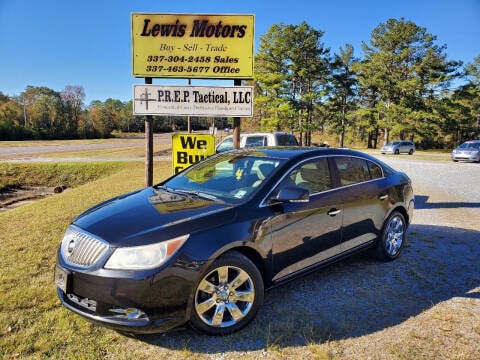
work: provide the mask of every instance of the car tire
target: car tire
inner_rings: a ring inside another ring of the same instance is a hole
[[[237,252],[229,252],[220,257],[209,266],[201,276],[194,293],[190,322],[195,329],[210,335],[226,335],[242,329],[254,318],[262,304],[264,295],[264,284],[260,272],[254,263],[243,255]]]
[[[414,152],[413,149],[410,149],[409,151],[409,155],[413,155]]]
[[[406,223],[405,218],[399,211],[394,211],[386,220],[383,226],[380,238],[378,240],[375,250],[375,254],[377,258],[383,261],[390,261],[396,259],[400,254],[406,242]]]

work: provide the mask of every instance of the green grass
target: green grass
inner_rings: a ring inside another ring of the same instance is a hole
[[[84,181],[87,172],[89,179],[93,177],[98,179],[62,193],[16,209],[0,213],[0,241],[2,252],[0,259],[0,358],[52,358],[97,359],[107,357],[112,353],[119,342],[126,340],[117,333],[89,324],[79,317],[65,310],[58,301],[53,282],[53,269],[56,258],[56,250],[66,228],[75,216],[92,205],[119,194],[143,187],[144,164],[140,162],[125,164],[60,164],[47,168],[56,174],[63,174],[59,169],[75,170],[70,184],[76,184],[80,178]],[[167,163],[156,163],[154,171],[158,180],[162,175],[171,172],[171,165]],[[45,164],[38,169],[37,165],[33,165],[35,175],[43,174]],[[51,177],[42,175],[45,182]],[[18,174],[29,172],[24,170]]]
[[[119,162],[97,163],[24,163],[12,163],[4,162],[0,164],[0,190],[6,188],[17,187],[22,185],[29,186],[61,186],[74,187],[117,172],[121,169],[126,167],[126,163]]]

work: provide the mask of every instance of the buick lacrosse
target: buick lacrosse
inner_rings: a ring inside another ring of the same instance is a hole
[[[67,229],[59,247],[55,275],[58,296],[65,307],[95,323],[128,333],[149,333],[162,332],[187,324],[207,334],[220,335],[231,333],[244,327],[254,318],[262,304],[265,290],[358,252],[368,250],[382,260],[393,260],[399,256],[406,241],[406,231],[414,210],[414,197],[410,179],[373,157],[353,150],[327,148],[251,148],[217,154],[198,163],[157,185],[117,197],[97,205],[78,216]]]

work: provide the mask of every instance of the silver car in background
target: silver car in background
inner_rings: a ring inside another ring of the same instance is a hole
[[[454,162],[461,161],[465,161],[480,162],[480,140],[470,140],[472,141],[467,141],[463,143],[456,148],[452,152],[451,157]]]
[[[415,150],[415,146],[413,142],[409,141],[405,141],[401,140],[403,141],[396,141],[390,142],[385,145],[381,148],[381,153],[384,154],[393,154],[397,155],[401,153],[406,153],[410,155],[412,155],[413,154]]]

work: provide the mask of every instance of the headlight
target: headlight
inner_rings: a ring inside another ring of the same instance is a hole
[[[182,245],[188,239],[189,235],[188,234],[166,241],[144,246],[124,247],[115,249],[113,253],[103,268],[109,269],[122,270],[140,270],[151,269],[159,266],[170,258]]]

